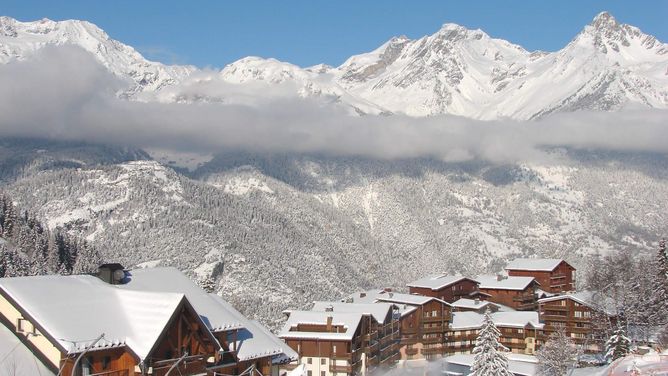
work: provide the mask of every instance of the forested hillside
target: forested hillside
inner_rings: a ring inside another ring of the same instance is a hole
[[[95,272],[102,259],[98,252],[85,241],[69,234],[60,228],[51,231],[47,228],[36,218],[34,214],[16,207],[8,195],[0,191],[0,277],[12,277],[32,275],[55,274],[77,274]]]

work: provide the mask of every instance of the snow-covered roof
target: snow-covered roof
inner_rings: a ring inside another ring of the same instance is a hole
[[[129,271],[125,283],[117,286],[122,289],[139,291],[172,292],[184,294],[212,332],[232,330],[242,328],[246,319],[232,313],[225,307],[221,307],[217,299],[207,293],[193,282],[185,275],[177,269],[172,267],[160,267],[154,268],[136,269]]]
[[[450,305],[449,303],[437,298],[420,295],[391,292],[384,290],[374,289],[352,294],[348,298],[341,300],[350,303],[391,303],[396,305],[399,309],[400,314],[403,316],[415,311],[417,307],[434,300],[446,305]]]
[[[191,303],[196,311],[213,332],[238,329],[237,340],[237,357],[241,360],[253,359],[267,356],[296,358],[294,351],[282,341],[259,324],[248,319],[220,296],[207,293],[176,268],[170,267],[159,267],[133,270],[129,272],[126,283],[118,286],[124,289],[133,289],[153,291],[179,292],[184,294]]]
[[[523,328],[530,325],[536,328],[542,328],[543,324],[540,323],[538,313],[533,311],[514,311],[510,312],[498,312],[491,314],[492,321],[498,326],[508,327]],[[476,329],[482,327],[483,323],[484,315],[473,311],[467,311],[463,312],[453,312],[450,328],[454,330],[459,330]]]
[[[252,320],[248,319],[220,296],[213,294],[209,294],[220,306],[226,312],[231,315],[233,319],[240,322],[244,326],[237,332],[237,356],[241,361],[271,356],[278,362],[285,360],[289,361],[298,359],[298,355],[287,344],[270,332],[262,325]]]
[[[108,284],[95,277],[87,275],[65,276],[51,275],[0,279],[0,289],[15,302],[36,325],[67,352],[78,352],[86,348],[98,337],[104,333],[104,338],[95,345],[93,349],[127,345],[140,359],[146,358],[154,346],[176,310],[186,298],[183,294],[124,290]]]
[[[35,356],[28,347],[21,343],[18,337],[2,324],[0,324],[0,376],[32,375],[49,376],[55,376],[55,373],[42,363],[40,359]]]
[[[561,300],[564,299],[569,299],[589,307],[590,308],[601,311],[609,315],[616,315],[616,309],[613,301],[605,296],[586,290],[581,292],[560,295],[539,299],[537,303],[542,303]]]
[[[391,303],[383,303],[379,302],[375,303],[349,303],[337,302],[315,301],[314,306],[310,309],[313,311],[325,312],[326,310],[331,308],[333,312],[356,313],[360,313],[364,315],[371,315],[378,322],[382,324],[385,323],[386,318],[391,317],[393,306]]]
[[[475,278],[480,282],[479,289],[517,290],[525,290],[532,283],[537,283],[533,277],[505,276],[499,280],[496,275],[482,275]]]
[[[291,311],[288,319],[278,336],[284,339],[293,338],[322,339],[333,340],[341,340],[348,341],[352,340],[359,325],[362,319],[363,315],[359,313],[327,312],[305,311]],[[297,325],[327,325],[328,316],[332,319],[332,326],[339,326],[343,327],[344,331],[339,333],[327,332],[318,332],[296,331]]]
[[[454,308],[469,309],[473,309],[478,310],[483,309],[488,306],[492,306],[499,307],[499,305],[495,303],[487,301],[462,298],[450,304]]]
[[[407,285],[408,287],[429,288],[433,290],[439,290],[462,280],[466,279],[473,280],[466,277],[460,276],[456,276],[441,274],[435,275],[430,275],[409,283]]]
[[[508,368],[511,373],[518,376],[532,376],[536,375],[537,365],[538,362],[536,357],[528,355],[511,353],[504,353],[508,359]],[[458,354],[449,356],[444,359],[447,369],[447,363],[461,365],[469,368],[472,366],[475,354]]]
[[[561,259],[533,258],[519,258],[513,260],[509,262],[505,269],[508,270],[516,270],[539,271],[552,271],[559,266],[560,263],[565,261]]]

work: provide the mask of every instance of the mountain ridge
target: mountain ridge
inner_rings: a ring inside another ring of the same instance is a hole
[[[0,63],[29,58],[31,54],[48,44],[75,44],[89,52],[111,72],[134,83],[121,95],[133,100],[189,103],[201,101],[258,105],[258,101],[280,97],[315,98],[328,105],[342,106],[355,115],[399,113],[417,117],[450,114],[479,119],[509,118],[522,120],[542,118],[553,113],[583,110],[616,111],[627,107],[668,108],[668,45],[630,25],[619,23],[610,13],[602,12],[563,48],[555,52],[531,51],[505,40],[491,37],[480,29],[473,30],[447,22],[436,33],[413,40],[403,36],[394,37],[373,51],[351,56],[337,68],[321,64],[306,68],[269,58],[247,57],[228,64],[220,70],[204,70],[191,66],[166,65],[147,60],[131,47],[110,38],[103,30],[88,22],[74,20],[21,22],[8,17],[0,17]],[[220,88],[211,94],[205,90],[213,85]],[[245,97],[236,92],[238,88],[244,88]]]

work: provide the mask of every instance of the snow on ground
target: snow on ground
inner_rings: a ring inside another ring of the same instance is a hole
[[[154,260],[148,261],[135,265],[135,268],[154,268],[160,265],[163,260],[164,259],[156,259],[158,260]]]
[[[212,160],[214,156],[210,153],[184,152],[168,150],[167,149],[149,148],[144,148],[145,151],[155,160],[165,165],[184,168],[192,172],[202,165]]]
[[[274,194],[275,192],[264,182],[254,177],[246,178],[236,177],[229,180],[224,186],[223,190],[227,193],[239,196],[248,194],[249,193],[255,191],[263,192],[269,194]]]

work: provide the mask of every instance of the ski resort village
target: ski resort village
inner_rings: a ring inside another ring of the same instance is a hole
[[[309,310],[285,310],[285,325],[275,334],[258,322],[248,319],[220,296],[209,292],[175,268],[149,268],[126,270],[119,264],[101,264],[94,273],[12,277],[0,278],[1,374],[130,376],[149,375],[283,375],[298,376],[377,375],[563,375],[668,375],[668,353],[664,352],[659,326],[630,321],[608,298],[589,291],[575,291],[577,272],[566,260],[528,258],[509,261],[503,273],[470,277],[440,274],[429,275],[408,284],[404,292],[378,288],[313,303]],[[668,260],[663,242],[658,255]],[[661,311],[657,323],[665,322],[665,311]]]
[[[0,376],[668,376],[668,200],[668,0],[274,1],[84,1],[0,0]]]

